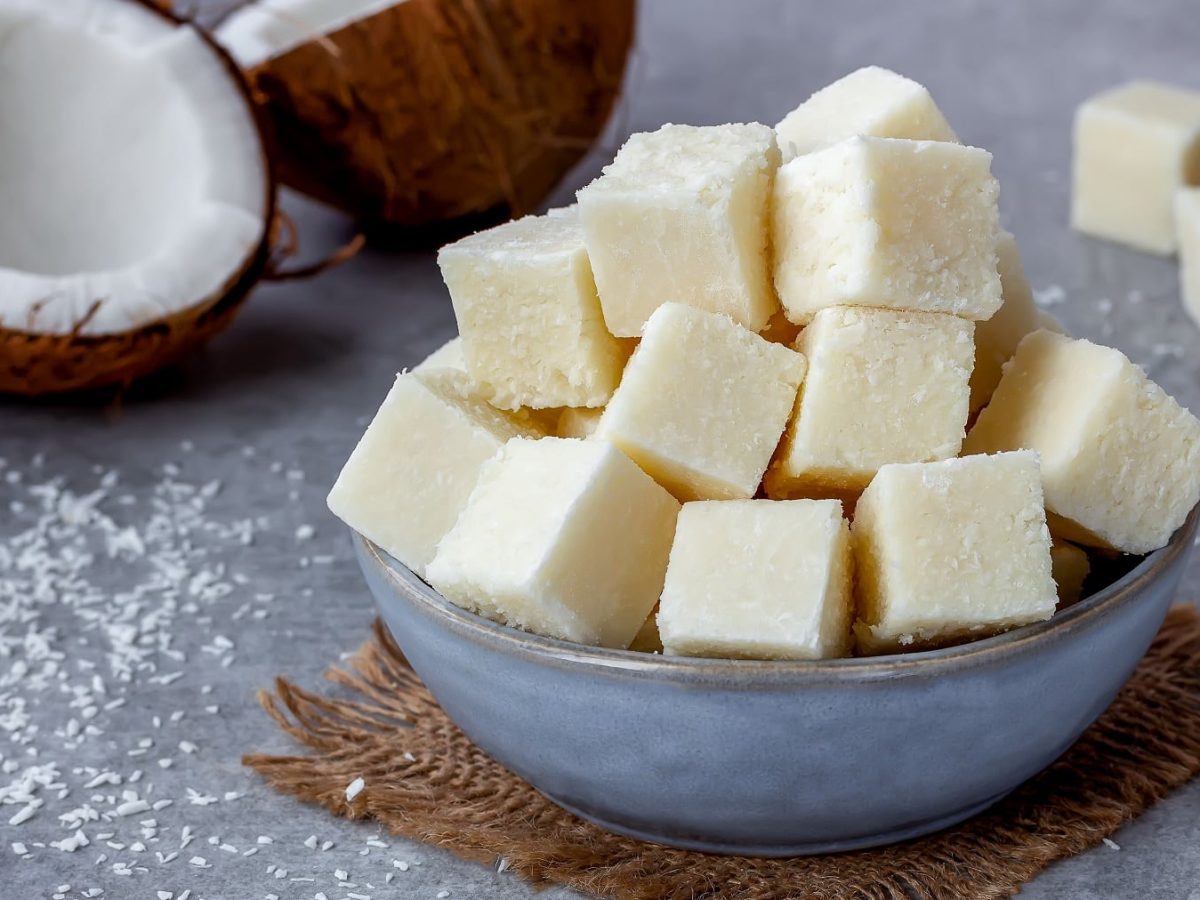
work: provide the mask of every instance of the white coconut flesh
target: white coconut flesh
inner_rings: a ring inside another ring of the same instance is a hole
[[[239,9],[221,24],[215,32],[216,39],[243,68],[251,68],[398,4],[404,0],[258,0]]]
[[[243,270],[263,241],[269,186],[260,135],[241,88],[218,54],[198,34],[128,0],[0,0],[0,328],[45,334],[105,335],[129,331],[209,300]]]

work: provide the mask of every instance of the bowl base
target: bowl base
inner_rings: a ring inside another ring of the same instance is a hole
[[[907,825],[893,830],[840,840],[782,844],[745,844],[710,841],[695,837],[647,831],[598,816],[544,792],[543,796],[567,811],[605,830],[642,841],[683,849],[719,855],[778,858],[832,854],[882,846],[920,837],[953,826],[982,812],[1006,796],[1011,791],[1005,791],[982,802],[941,817]]]

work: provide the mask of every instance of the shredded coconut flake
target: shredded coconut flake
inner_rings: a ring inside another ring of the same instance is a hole
[[[333,873],[354,898],[371,896],[373,882],[410,868],[382,852],[389,845],[377,835],[339,853],[302,861],[297,845],[273,846],[273,838],[246,830],[255,819],[223,812],[220,806],[246,796],[241,784],[213,780],[214,765],[226,763],[221,706],[207,698],[218,687],[245,684],[238,665],[268,640],[276,594],[262,590],[244,547],[294,535],[314,566],[335,563],[318,528],[293,518],[303,509],[280,502],[270,514],[228,519],[217,513],[222,483],[188,476],[207,454],[183,440],[177,461],[125,472],[99,467],[81,480],[52,477],[54,459],[34,460],[22,471],[0,459],[0,620],[0,831],[6,832],[0,855],[14,866],[30,861],[48,871],[95,873],[93,884],[61,885],[54,896],[92,898],[123,896],[177,900],[216,895],[208,879],[240,877],[251,868],[272,885],[328,879],[330,868],[356,854],[367,871],[356,885],[342,868]],[[302,470],[282,461],[276,468],[279,499],[310,492]],[[270,873],[237,862],[255,855],[275,857]],[[313,835],[302,843],[309,853],[332,850],[336,844]],[[197,880],[194,889],[165,884],[166,875]],[[345,788],[348,803],[366,788],[358,777]],[[269,896],[261,883],[245,885],[245,896]],[[245,468],[267,469],[248,447]],[[198,743],[212,734],[213,752],[202,752]],[[192,844],[213,848],[204,856],[187,852]],[[213,834],[217,820],[229,824],[224,837]]]

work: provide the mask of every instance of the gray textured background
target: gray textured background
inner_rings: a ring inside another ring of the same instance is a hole
[[[252,545],[205,536],[208,557],[246,581],[187,621],[177,617],[174,644],[188,652],[185,677],[167,686],[135,682],[125,707],[100,713],[101,733],[71,751],[60,749],[65,703],[51,690],[29,693],[24,747],[0,739],[0,758],[23,760],[30,745],[56,760],[71,796],[48,802],[30,822],[8,825],[14,805],[0,808],[0,897],[23,900],[102,887],[106,898],[154,898],[158,889],[208,898],[344,896],[348,889],[378,897],[532,897],[516,878],[383,836],[387,849],[365,843],[377,830],[341,821],[273,793],[238,766],[244,750],[290,748],[254,703],[254,691],[280,672],[315,686],[322,667],[362,641],[374,614],[342,528],[324,509],[324,494],[397,369],[414,364],[453,333],[451,310],[430,252],[367,252],[348,266],[308,283],[262,288],[232,330],[198,358],[132,395],[118,412],[66,403],[0,402],[0,453],[22,478],[0,481],[0,509],[31,501],[28,484],[61,476],[77,492],[94,488],[100,470],[117,469],[134,517],[149,509],[168,462],[190,483],[223,482],[204,515],[222,521],[261,516]],[[570,176],[553,199],[560,204],[593,175],[626,133],[673,122],[775,121],[812,90],[862,64],[888,65],[927,84],[963,140],[994,151],[1005,222],[1017,235],[1035,288],[1073,332],[1122,348],[1181,400],[1200,412],[1198,333],[1180,309],[1175,264],[1079,237],[1066,228],[1070,119],[1080,100],[1126,78],[1148,76],[1200,87],[1200,18],[1193,0],[1071,0],[1067,2],[742,2],[645,0],[624,102],[602,147]],[[1053,867],[1025,891],[1033,898],[1162,898],[1200,900],[1200,784],[1193,783],[1117,834],[1120,850],[1105,847]],[[69,834],[53,817],[87,799],[81,765],[130,771],[129,750],[143,734],[158,734],[155,754],[169,740],[191,739],[200,748],[193,754],[174,753],[175,767],[144,776],[176,804],[156,814],[160,831],[142,856],[93,844],[73,854],[34,846]],[[345,238],[351,226],[333,214],[293,201],[308,248],[314,253]],[[45,611],[68,667],[75,652],[103,660],[103,634],[73,632],[74,620]],[[216,634],[233,635],[237,648],[228,667],[198,649]],[[264,618],[231,616],[256,591],[275,594]],[[171,863],[159,864],[149,851],[177,850],[179,828],[187,824],[197,841]],[[188,786],[202,793],[245,792],[241,798],[198,807],[183,799]],[[27,506],[0,516],[0,532],[10,536],[29,522]],[[100,560],[88,571],[122,585],[123,564]],[[184,722],[153,729],[150,719],[186,708]],[[302,845],[309,834],[336,844],[324,853]],[[120,876],[110,866],[119,859],[149,870]],[[241,855],[260,834],[275,839],[250,858]],[[334,870],[344,869],[359,888],[339,888]],[[317,529],[311,541],[296,541],[295,531],[306,523]],[[205,855],[212,868],[187,866],[193,853]],[[1184,591],[1195,597],[1198,574],[1194,566]],[[9,849],[13,840],[28,845],[25,860]],[[266,871],[271,863],[289,870],[285,878]],[[238,849],[222,853],[209,836]]]

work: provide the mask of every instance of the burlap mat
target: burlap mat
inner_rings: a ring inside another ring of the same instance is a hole
[[[335,700],[308,692],[281,678],[261,701],[281,727],[313,752],[304,756],[248,755],[244,761],[277,788],[351,819],[372,818],[398,835],[449,849],[463,858],[489,863],[507,859],[508,868],[536,885],[561,884],[608,898],[829,898],[977,900],[1010,896],[1048,864],[1093,846],[1200,770],[1200,615],[1189,606],[1172,609],[1151,650],[1114,704],[1063,758],[992,809],[959,826],[933,836],[885,848],[823,857],[770,860],[713,856],[661,847],[609,834],[562,811],[475,748],[445,716],[380,624],[344,669],[332,669],[327,676],[342,689]],[[346,785],[361,775],[367,787],[348,803]]]

